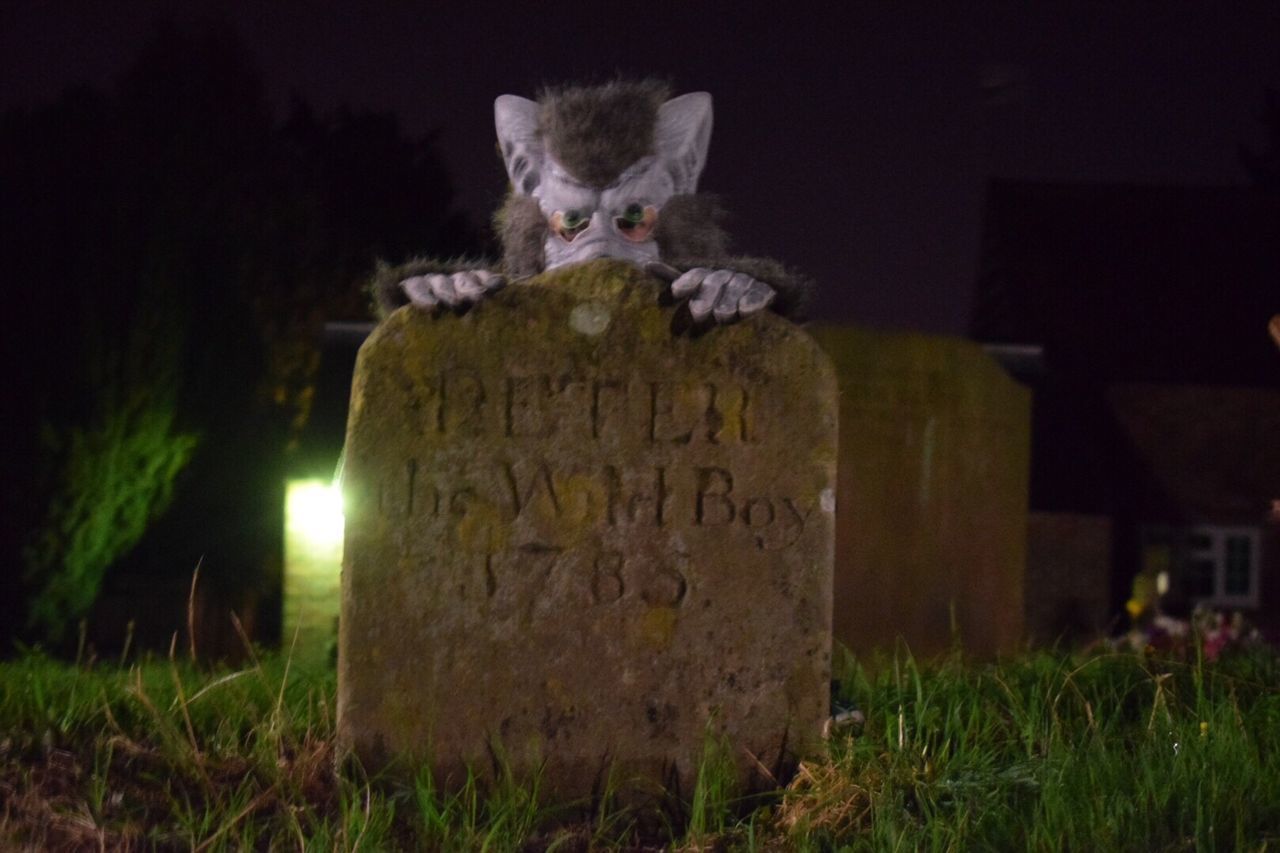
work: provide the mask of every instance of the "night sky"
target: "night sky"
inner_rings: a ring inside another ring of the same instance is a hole
[[[842,19],[810,13],[805,4],[511,4],[512,8],[477,2],[370,4],[326,2],[217,4],[256,57],[273,100],[283,108],[292,90],[322,110],[343,105],[395,112],[411,133],[438,130],[440,149],[458,184],[460,205],[477,221],[485,221],[504,191],[505,179],[493,142],[492,100],[504,92],[533,97],[541,84],[645,74],[669,79],[676,93],[707,89],[715,98],[715,129],[701,189],[721,195],[734,216],[729,225],[740,253],[771,255],[810,274],[821,284],[815,318],[963,334],[977,258],[984,182],[991,177],[1070,181],[1244,184],[1237,146],[1261,146],[1264,88],[1280,88],[1280,3],[1116,3],[916,4],[840,4]],[[142,2],[28,3],[0,6],[0,108],[48,101],[77,81],[106,85],[129,63],[159,17],[198,27],[215,4]]]

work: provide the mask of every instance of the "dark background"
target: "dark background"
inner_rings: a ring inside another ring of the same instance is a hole
[[[604,79],[618,72],[669,78],[676,92],[705,89],[715,97],[716,125],[702,188],[725,196],[739,251],[777,257],[811,274],[822,285],[815,318],[958,334],[967,327],[986,179],[992,176],[1073,181],[1214,184],[1244,183],[1237,147],[1263,145],[1264,88],[1280,86],[1280,3],[871,3],[830,4],[652,3],[640,4],[338,3],[205,4],[137,1],[111,3],[17,3],[0,8],[0,108],[51,100],[70,83],[106,84],[128,64],[161,16],[189,29],[214,21],[231,26],[261,69],[269,99],[283,112],[293,92],[323,112],[342,104],[394,112],[410,134],[437,132],[438,148],[456,186],[458,203],[476,224],[484,224],[504,190],[505,178],[494,150],[491,103],[502,92],[533,96],[542,83]]]
[[[134,2],[10,4],[0,7],[0,297],[6,441],[0,469],[0,654],[14,638],[74,651],[82,623],[99,649],[126,639],[162,649],[175,631],[191,630],[212,657],[244,651],[225,614],[234,611],[255,640],[278,639],[285,477],[331,475],[341,435],[345,381],[326,391],[319,373],[324,322],[368,317],[362,287],[376,261],[494,251],[484,232],[507,184],[493,141],[492,100],[503,92],[535,97],[541,85],[646,75],[667,79],[675,93],[706,89],[716,98],[715,129],[702,189],[725,197],[739,253],[777,257],[819,281],[813,318],[1043,344],[1051,376],[1065,377],[1064,364],[1117,365],[1125,345],[1161,366],[1222,363],[1231,382],[1269,367],[1269,356],[1219,345],[1273,312],[1274,196],[1187,188],[1280,181],[1280,4],[1160,3],[842,5],[840,18],[792,3],[763,7],[715,3],[566,5],[282,3]],[[337,413],[334,446],[307,450],[326,397]],[[1086,394],[1072,385],[1062,397],[1067,429]],[[201,586],[186,625],[192,571],[199,565]],[[1200,198],[1235,198],[1219,209]]]

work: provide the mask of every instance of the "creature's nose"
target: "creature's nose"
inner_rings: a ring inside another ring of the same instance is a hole
[[[586,227],[581,230],[574,238],[574,244],[581,248],[588,244],[598,242],[604,242],[610,239],[610,228],[612,227],[610,218],[597,209],[591,216]]]

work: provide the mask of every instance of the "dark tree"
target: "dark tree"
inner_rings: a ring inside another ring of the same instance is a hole
[[[193,34],[162,26],[110,92],[76,89],[49,106],[7,113],[0,122],[0,237],[6,271],[4,351],[11,381],[6,398],[16,435],[4,460],[1,623],[31,639],[58,641],[87,612],[103,585],[122,574],[185,578],[202,558],[206,582],[269,639],[274,626],[280,557],[285,456],[308,411],[323,321],[366,316],[361,284],[378,256],[475,251],[475,235],[451,208],[452,188],[430,140],[406,139],[393,117],[347,111],[321,118],[298,101],[284,124],[276,121],[252,61],[228,29]]]
[[[192,453],[195,438],[174,421],[178,374],[174,361],[182,346],[182,327],[173,323],[173,304],[150,269],[128,275],[120,223],[113,208],[117,176],[111,169],[114,127],[112,103],[93,92],[78,89],[48,108],[7,115],[0,130],[0,193],[4,198],[5,315],[12,328],[2,337],[9,371],[10,446],[4,455],[4,624],[18,625],[22,616],[37,636],[54,639],[93,603],[105,566],[133,545],[170,498],[173,479]],[[16,612],[20,584],[31,595],[26,614]]]

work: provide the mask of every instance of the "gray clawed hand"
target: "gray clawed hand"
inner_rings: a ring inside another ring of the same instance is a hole
[[[746,274],[727,269],[694,268],[682,273],[670,266],[659,262],[646,264],[646,271],[672,283],[671,294],[676,299],[688,298],[688,306],[693,320],[699,324],[710,318],[721,324],[764,310],[776,297],[776,291],[768,285]],[[466,307],[507,284],[503,276],[483,270],[421,275],[403,280],[400,285],[413,305],[424,310]]]
[[[746,274],[727,269],[710,269],[697,267],[682,273],[666,264],[655,262],[647,265],[645,270],[672,283],[671,294],[677,299],[690,297],[688,304],[694,322],[702,322],[712,316],[717,323],[728,323],[740,317],[759,312],[772,303],[778,294],[772,287]]]
[[[447,274],[431,274],[411,277],[399,283],[413,305],[424,310],[433,310],[441,306],[452,308],[464,307],[478,301],[487,294],[496,291],[507,283],[503,276],[483,270],[476,270]]]

